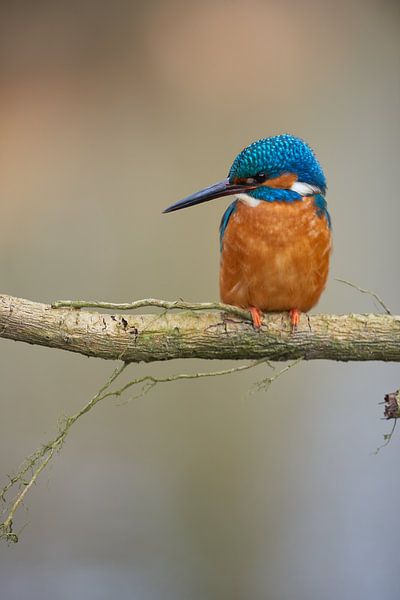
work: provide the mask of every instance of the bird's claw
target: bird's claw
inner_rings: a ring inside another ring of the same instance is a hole
[[[291,309],[289,313],[291,325],[292,327],[292,333],[296,330],[300,322],[300,312],[298,309],[294,308],[295,309]]]
[[[262,313],[258,308],[254,307],[250,307],[249,310],[251,314],[252,320],[253,325],[256,330],[259,331],[262,325]]]

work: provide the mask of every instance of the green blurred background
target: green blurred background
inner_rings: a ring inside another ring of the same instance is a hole
[[[226,199],[169,216],[161,215],[162,207],[225,176],[234,156],[252,140],[286,131],[306,138],[315,149],[329,180],[328,200],[335,230],[330,282],[317,310],[339,313],[377,311],[371,299],[334,281],[336,275],[378,292],[395,312],[399,312],[398,242],[399,202],[398,198],[400,30],[398,3],[389,1],[281,2],[246,1],[198,2],[59,2],[2,3],[0,7],[0,153],[2,210],[0,266],[2,292],[39,301],[80,298],[125,301],[147,297],[204,301],[218,299],[218,224]],[[400,369],[392,364],[337,364],[319,361],[298,366],[275,383],[267,394],[247,395],[253,383],[266,374],[263,368],[227,378],[167,384],[126,405],[106,401],[74,427],[62,452],[31,493],[15,527],[28,523],[18,545],[0,547],[1,599],[202,599],[298,600],[399,599],[399,433],[377,457],[372,454],[391,426],[381,419],[383,394],[400,386]],[[3,483],[26,455],[55,434],[58,418],[81,407],[112,372],[114,364],[57,351],[1,340],[0,471]],[[197,360],[131,367],[128,374],[169,373],[227,366]]]

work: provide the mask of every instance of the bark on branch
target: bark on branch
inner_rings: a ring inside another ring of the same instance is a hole
[[[57,303],[53,306],[0,294],[0,337],[66,350],[104,359],[119,359],[125,362],[154,361],[182,358],[229,359],[265,359],[284,361],[298,358],[349,361],[381,360],[386,361],[400,361],[400,316],[368,314],[302,316],[298,329],[292,333],[287,314],[271,313],[264,316],[264,322],[260,332],[255,331],[243,310],[216,304],[195,304],[148,299],[128,305],[115,305],[107,303]],[[108,314],[74,308],[58,307],[64,305],[91,306],[120,310],[148,306],[164,307],[164,312],[157,314]],[[166,312],[170,308],[184,308],[179,312]]]

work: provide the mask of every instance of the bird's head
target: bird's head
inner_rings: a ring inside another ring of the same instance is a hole
[[[262,139],[247,146],[235,159],[226,179],[187,197],[166,208],[164,212],[170,212],[205,202],[215,198],[231,195],[237,195],[242,200],[253,206],[262,201],[289,201],[300,200],[303,196],[319,194],[324,194],[326,190],[326,182],[322,169],[313,152],[306,142],[294,136],[286,134]]]

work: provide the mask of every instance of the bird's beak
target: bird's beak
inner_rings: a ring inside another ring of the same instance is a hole
[[[250,189],[254,189],[257,185],[240,184],[230,183],[228,178],[219,182],[182,199],[163,210],[163,213],[168,213],[198,204],[221,197],[245,192]]]

